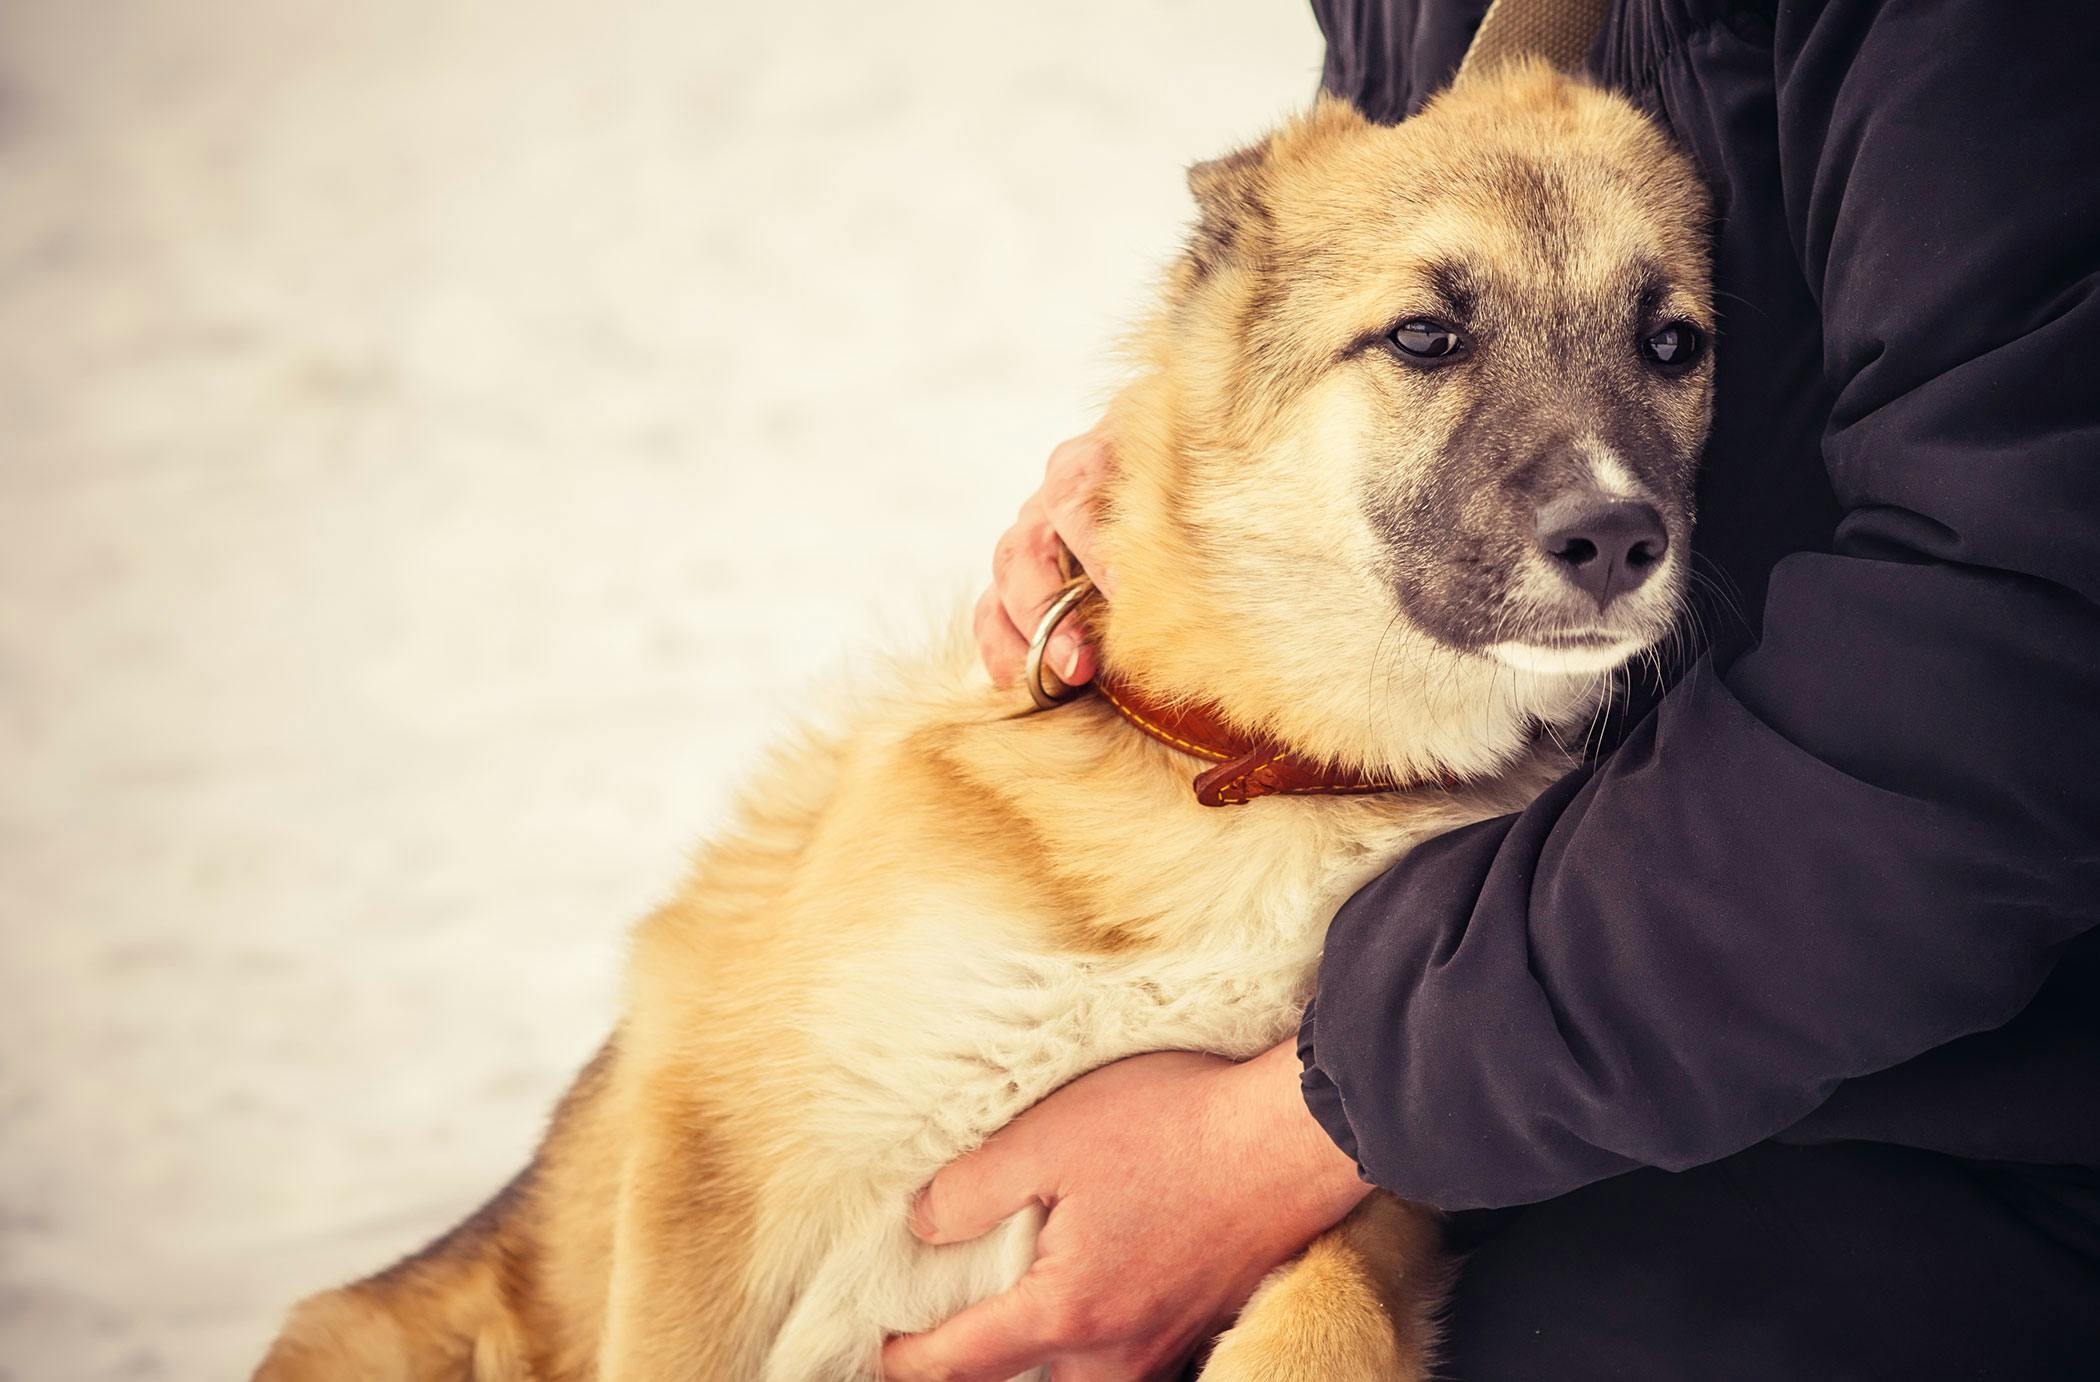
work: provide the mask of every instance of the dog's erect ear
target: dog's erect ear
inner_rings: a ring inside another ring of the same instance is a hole
[[[1265,140],[1226,156],[1194,165],[1187,173],[1188,185],[1198,205],[1199,218],[1188,249],[1198,280],[1223,264],[1251,232],[1266,226],[1270,218],[1269,191],[1281,165],[1307,157],[1317,157],[1320,150],[1364,127],[1364,118],[1349,102],[1324,94],[1310,112],[1294,119]]]
[[[1267,219],[1267,210],[1262,199],[1262,182],[1271,142],[1266,140],[1233,153],[1193,165],[1187,172],[1188,186],[1198,205],[1199,217],[1189,243],[1189,253],[1199,276],[1207,274],[1223,264],[1247,229]]]

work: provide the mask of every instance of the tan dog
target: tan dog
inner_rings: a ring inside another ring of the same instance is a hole
[[[1377,128],[1327,102],[1256,147],[1193,172],[1201,223],[1137,346],[1138,370],[1108,417],[1118,463],[1100,539],[1119,578],[1115,603],[1088,607],[1116,692],[1034,715],[985,682],[960,631],[941,653],[903,659],[821,730],[779,750],[746,793],[739,826],[707,849],[680,896],[639,928],[625,1018],[562,1103],[533,1163],[467,1223],[391,1270],[301,1304],[257,1375],[264,1379],[867,1379],[887,1333],[918,1331],[1017,1280],[1031,1260],[1040,1214],[1024,1213],[974,1243],[930,1248],[907,1231],[908,1202],[935,1171],[1075,1075],[1132,1053],[1180,1048],[1248,1058],[1293,1032],[1335,907],[1417,840],[1524,804],[1568,764],[1553,739],[1581,733],[1614,669],[1671,629],[1684,587],[1693,467],[1709,418],[1707,203],[1690,166],[1624,102],[1532,66],[1465,82],[1402,127]],[[1422,1372],[1441,1275],[1431,1216],[1377,1197],[1266,1284],[1208,1364],[1211,1379],[1374,1379]],[[1191,723],[1291,750],[1248,759],[1173,730]],[[1296,784],[1306,793],[1209,808],[1190,789],[1199,772],[1225,802]]]

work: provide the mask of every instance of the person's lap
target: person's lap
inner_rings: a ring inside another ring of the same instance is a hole
[[[1455,1382],[1508,1382],[1800,1380],[1804,1382],[1941,1378],[2042,1379],[2100,1377],[2100,1256],[2093,1239],[2100,1181],[2081,1171],[2043,1179],[1883,1145],[1845,1144],[1799,1147],[1768,1144],[1684,1174],[1637,1171],[1537,1206],[1453,1218],[1453,1241],[1469,1248],[1448,1321],[1444,1376]]]

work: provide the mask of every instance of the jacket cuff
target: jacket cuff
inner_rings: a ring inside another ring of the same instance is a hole
[[[1316,1002],[1308,1002],[1300,1028],[1297,1049],[1302,1068],[1301,1089],[1308,1109],[1329,1137],[1357,1164],[1358,1175],[1365,1174],[1358,1154],[1355,1133],[1348,1121],[1339,1088],[1316,1063]]]

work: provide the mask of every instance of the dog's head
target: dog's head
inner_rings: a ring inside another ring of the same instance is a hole
[[[1119,465],[1104,540],[1118,595],[1100,621],[1108,664],[1160,695],[1215,702],[1230,716],[1318,757],[1407,771],[1490,772],[1527,741],[1535,721],[1563,725],[1590,713],[1610,671],[1666,635],[1678,615],[1687,573],[1694,472],[1711,410],[1709,204],[1693,168],[1658,129],[1620,99],[1535,66],[1460,84],[1403,125],[1379,128],[1332,100],[1250,149],[1191,171],[1201,219],[1156,317],[1138,340],[1142,373],[1109,414]]]

